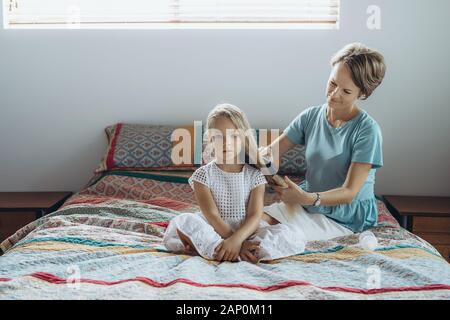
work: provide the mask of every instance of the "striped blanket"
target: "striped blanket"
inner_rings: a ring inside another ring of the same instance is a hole
[[[378,226],[372,229],[378,241],[378,247],[372,250],[360,243],[358,234],[325,241],[308,242],[305,253],[287,258],[259,264],[208,261],[198,256],[179,255],[168,252],[162,244],[162,237],[169,220],[181,212],[198,212],[192,191],[187,183],[189,173],[139,172],[110,171],[94,180],[91,184],[67,200],[59,210],[27,225],[0,245],[5,254],[0,257],[0,299],[298,299],[450,299],[450,266],[430,244],[400,227],[380,200]],[[265,202],[269,204],[275,200],[274,193],[267,192]]]

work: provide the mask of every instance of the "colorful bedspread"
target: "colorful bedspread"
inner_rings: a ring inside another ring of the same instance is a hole
[[[379,225],[371,230],[378,240],[378,247],[373,250],[360,243],[358,234],[325,241],[308,242],[305,252],[296,256],[256,265],[245,262],[233,263],[208,261],[198,256],[178,255],[167,252],[161,242],[164,231],[170,219],[181,212],[198,212],[192,191],[187,183],[188,174],[111,171],[100,177],[90,186],[73,196],[57,211],[26,226],[1,244],[4,255],[0,257],[0,299],[450,299],[450,266],[431,245],[400,227],[380,200],[379,205]],[[267,192],[266,203],[274,202],[274,193]]]

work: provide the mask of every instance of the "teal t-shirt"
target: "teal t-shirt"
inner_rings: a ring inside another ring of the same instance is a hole
[[[300,184],[301,188],[308,192],[322,192],[341,187],[345,181],[351,162],[370,163],[372,167],[366,180],[360,191],[351,203],[334,206],[321,206],[317,207],[304,205],[305,209],[311,213],[322,213],[355,232],[360,232],[377,224],[378,210],[374,190],[375,177],[376,169],[383,166],[382,151],[382,137],[380,128],[376,121],[362,109],[359,114],[339,128],[335,128],[330,125],[326,117],[327,104],[308,108],[294,119],[284,132],[291,142],[305,146],[306,150],[305,154],[307,169],[305,180]]]

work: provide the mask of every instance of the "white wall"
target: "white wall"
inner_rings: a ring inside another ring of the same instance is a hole
[[[204,119],[209,109],[218,102],[227,101],[243,107],[255,127],[284,127],[306,107],[323,103],[325,87],[329,72],[328,61],[333,53],[348,42],[359,41],[381,50],[385,55],[389,67],[386,80],[371,99],[362,105],[379,123],[383,131],[385,165],[377,174],[377,194],[450,195],[450,140],[450,66],[449,19],[450,1],[446,0],[342,0],[341,30],[31,30],[0,30],[0,191],[78,190],[86,183],[105,150],[106,144],[103,128],[118,121],[161,124],[178,124]],[[382,30],[372,32],[366,28],[366,9],[370,4],[380,5],[382,15]]]

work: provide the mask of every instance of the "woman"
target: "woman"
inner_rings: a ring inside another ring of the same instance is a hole
[[[271,144],[269,149],[279,150],[279,159],[287,151],[297,145],[305,145],[307,169],[306,179],[298,186],[285,176],[289,188],[274,187],[282,202],[265,207],[263,219],[271,224],[284,223],[296,227],[303,235],[307,241],[329,239],[365,230],[377,224],[377,204],[374,192],[375,171],[383,165],[382,154],[382,137],[379,125],[368,113],[357,106],[357,99],[366,100],[381,83],[384,77],[386,68],[383,56],[378,52],[357,43],[346,46],[331,59],[332,68],[326,89],[327,103],[320,106],[308,108],[292,121],[280,137]],[[297,208],[293,215],[286,208]]]

